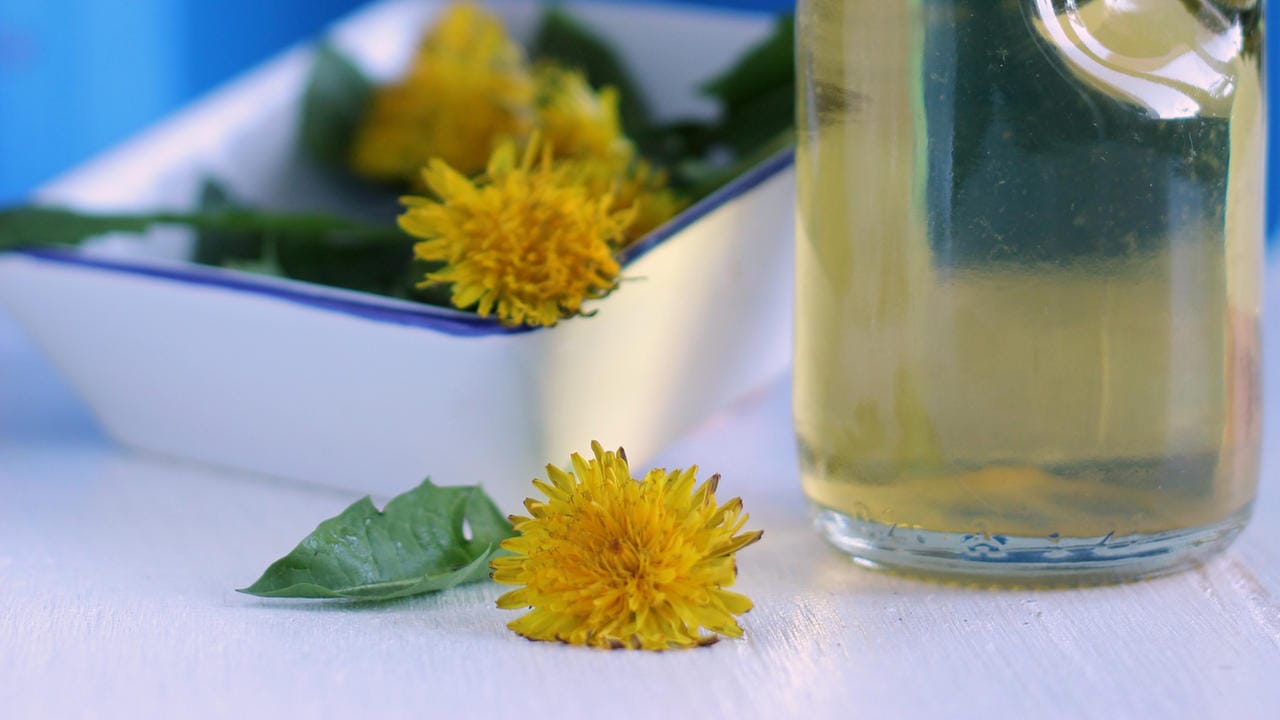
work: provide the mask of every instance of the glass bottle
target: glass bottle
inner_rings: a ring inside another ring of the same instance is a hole
[[[1263,4],[1262,0],[799,0],[797,311],[794,405],[803,483],[821,534],[862,562],[927,572],[1020,579],[1108,580],[1141,576],[1184,567],[1227,545],[1248,519],[1258,477],[1260,292],[1264,171]]]

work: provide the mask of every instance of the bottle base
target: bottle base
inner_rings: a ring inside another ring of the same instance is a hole
[[[1121,582],[1165,574],[1193,567],[1227,547],[1245,526],[1251,513],[1251,503],[1217,523],[1161,533],[1083,538],[1055,537],[1022,537],[994,534],[937,532],[886,525],[856,518],[816,504],[811,506],[814,525],[822,537],[833,546],[846,553],[859,565],[938,579],[984,584],[1041,585],[1084,585]]]

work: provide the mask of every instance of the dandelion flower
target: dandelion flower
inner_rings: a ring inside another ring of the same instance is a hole
[[[655,168],[645,161],[637,159],[620,171],[614,170],[606,164],[587,159],[565,160],[593,191],[599,193],[609,192],[613,198],[613,208],[618,211],[628,210],[634,213],[635,218],[628,228],[625,244],[629,244],[641,238],[673,217],[686,206],[686,202],[667,187],[667,176],[665,172]]]
[[[735,616],[752,609],[748,597],[725,590],[736,578],[735,552],[761,538],[761,532],[740,532],[747,519],[739,498],[717,506],[714,494],[719,476],[714,476],[695,489],[697,466],[681,471],[651,470],[640,482],[631,477],[624,451],[606,452],[594,441],[592,461],[573,454],[571,473],[548,464],[549,483],[533,481],[548,499],[525,501],[530,517],[511,517],[518,535],[501,544],[514,555],[493,560],[495,582],[523,586],[499,597],[498,608],[532,610],[509,624],[510,629],[528,638],[604,648],[661,649],[689,647],[715,642],[716,635],[703,635],[701,629],[731,637],[743,635]]]
[[[534,86],[522,49],[508,35],[498,19],[470,2],[452,5],[424,39],[408,72],[401,81],[376,90],[369,110],[357,130],[352,153],[352,167],[357,173],[375,180],[416,182],[429,161],[436,157],[468,176],[482,170],[496,145],[507,137],[524,137],[532,130]]]
[[[401,228],[422,240],[414,246],[417,259],[443,264],[427,274],[421,286],[451,283],[451,303],[460,308],[474,307],[482,318],[493,314],[504,324],[546,326],[581,312],[584,301],[602,297],[615,288],[620,267],[615,254],[635,213],[615,210],[611,194],[595,195],[571,169],[553,164],[550,150],[533,137],[518,160],[514,143],[506,141],[495,150],[483,177],[473,181],[441,160],[433,160],[423,172],[423,180],[435,197],[403,197],[407,210],[398,218]]]
[[[543,63],[535,71],[535,104],[539,129],[543,138],[553,149],[557,158],[587,158],[606,165],[613,174],[623,172],[631,162],[635,152],[634,146],[623,133],[619,116],[619,95],[613,87],[606,87],[597,92],[592,89],[581,72],[567,69],[553,63]]]
[[[595,194],[612,194],[616,211],[632,209],[636,216],[627,233],[626,243],[635,241],[671,218],[684,207],[684,203],[668,188],[666,173],[655,169],[639,157],[633,144],[623,133],[619,116],[619,99],[615,88],[606,87],[597,92],[592,89],[581,72],[564,68],[553,63],[544,63],[535,70],[537,121],[544,140],[554,148],[555,157],[563,163],[571,166]]]

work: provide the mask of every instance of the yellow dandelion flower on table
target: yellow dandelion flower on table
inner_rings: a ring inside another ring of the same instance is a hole
[[[376,90],[370,108],[357,129],[350,162],[357,173],[375,180],[417,182],[422,168],[435,157],[468,175],[482,171],[495,146],[504,138],[524,136],[532,130],[534,86],[522,49],[508,36],[499,19],[470,2],[452,5],[425,37],[407,74],[398,82]]]
[[[398,218],[402,230],[423,240],[414,246],[417,259],[444,264],[428,274],[421,285],[451,284],[451,302],[460,309],[474,306],[481,317],[495,315],[503,324],[547,326],[582,312],[583,302],[604,296],[616,286],[620,267],[615,254],[635,213],[615,210],[612,195],[592,193],[571,169],[553,163],[550,151],[534,136],[518,158],[514,143],[506,141],[494,152],[483,177],[473,181],[441,160],[433,160],[423,172],[423,180],[435,197],[403,197],[407,210]]]
[[[709,644],[717,638],[702,631],[738,638],[744,633],[736,618],[753,607],[748,597],[724,589],[736,580],[735,552],[760,539],[761,531],[741,532],[747,518],[739,498],[718,505],[715,498],[718,475],[696,487],[696,466],[680,471],[651,470],[639,482],[631,477],[624,451],[605,452],[599,443],[592,442],[593,460],[572,455],[572,473],[548,464],[549,482],[533,481],[548,499],[525,501],[530,517],[511,517],[517,535],[501,544],[514,555],[493,560],[493,579],[502,584],[524,586],[500,596],[498,608],[531,610],[508,626],[526,638],[597,647],[660,650]]]

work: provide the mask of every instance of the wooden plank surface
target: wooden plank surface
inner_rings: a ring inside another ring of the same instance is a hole
[[[1275,481],[1277,430],[1268,425],[1262,494],[1253,524],[1228,552],[1199,570],[1146,582],[1079,590],[999,591],[933,584],[862,570],[825,545],[809,530],[798,484],[785,377],[715,418],[663,454],[669,467],[694,463],[723,474],[722,492],[740,495],[766,540],[740,554],[740,586],[758,605],[745,619],[747,638],[692,651],[649,654],[593,651],[524,641],[503,628],[512,615],[493,606],[500,589],[488,584],[375,606],[261,600],[234,593],[320,521],[355,499],[347,493],[128,453],[102,438],[81,406],[16,327],[0,314],[0,707],[5,717],[219,717],[284,713],[299,717],[657,717],[918,716],[1280,718],[1280,512]],[[1280,364],[1271,361],[1267,379],[1273,388]],[[1269,348],[1280,328],[1270,321]],[[492,451],[486,438],[473,451]]]

